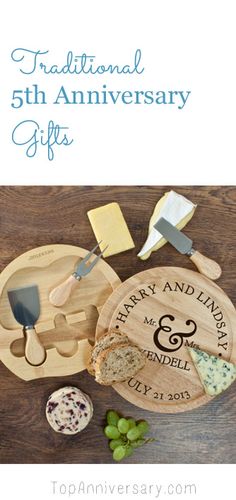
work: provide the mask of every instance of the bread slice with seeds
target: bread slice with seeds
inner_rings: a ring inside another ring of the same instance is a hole
[[[87,367],[88,372],[92,375],[95,375],[95,371],[94,366],[96,362],[96,360],[98,356],[103,350],[107,349],[113,345],[116,345],[128,343],[129,341],[128,337],[117,329],[111,329],[111,330],[102,335],[95,344],[91,352],[89,363]]]
[[[111,347],[102,351],[97,357],[95,364],[95,378],[97,382],[103,385],[112,385],[119,382],[123,382],[133,376],[144,367],[146,360],[144,353],[140,350],[138,346],[128,343],[124,343],[119,345],[114,345]]]

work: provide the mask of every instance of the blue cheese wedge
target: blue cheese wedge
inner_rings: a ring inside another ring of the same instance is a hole
[[[211,396],[215,396],[218,395],[228,388],[236,379],[236,366],[232,363],[226,361],[216,356],[207,354],[206,352],[193,348],[188,348],[195,367],[197,371],[206,393]]]
[[[51,427],[57,432],[64,434],[75,434],[83,430],[87,426],[91,419],[93,414],[93,406],[89,396],[76,387],[70,386],[66,386],[52,393],[49,397],[46,406],[46,417]]]

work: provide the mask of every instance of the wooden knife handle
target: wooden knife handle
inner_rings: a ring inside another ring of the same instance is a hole
[[[195,251],[190,257],[191,261],[195,264],[200,273],[213,280],[214,280],[218,279],[221,275],[222,271],[218,263],[200,253],[201,252]]]
[[[78,279],[77,279],[72,275],[70,275],[67,279],[51,291],[49,295],[49,299],[50,303],[54,306],[59,307],[65,304],[67,300],[68,300],[73,289],[78,283]]]
[[[36,366],[40,365],[44,362],[46,357],[46,353],[44,348],[41,343],[37,334],[34,328],[25,328],[24,331],[26,340],[25,347],[25,356],[27,361],[32,365]]]

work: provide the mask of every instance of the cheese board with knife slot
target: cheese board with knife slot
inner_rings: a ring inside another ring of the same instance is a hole
[[[2,272],[0,276],[0,359],[14,374],[25,380],[29,380],[44,377],[69,375],[85,369],[95,332],[99,311],[109,296],[120,283],[120,279],[110,266],[102,259],[98,259],[91,272],[78,282],[75,277],[77,268],[88,256],[92,255],[90,265],[97,259],[96,255],[82,248],[70,245],[55,244],[43,246],[30,250],[13,260]],[[56,306],[50,298],[50,294],[58,287],[65,289],[68,283],[72,286],[62,304]],[[36,362],[31,362],[34,358],[36,352]],[[34,352],[30,346],[37,349]],[[28,351],[26,348],[28,341]]]
[[[113,385],[114,389],[127,400],[137,406],[147,410],[166,413],[176,413],[196,408],[208,402],[212,399],[205,391],[191,357],[189,348],[196,348],[215,356],[227,362],[236,363],[236,314],[234,306],[223,290],[214,282],[202,274],[187,269],[175,267],[157,267],[140,272],[128,279],[123,283],[111,294],[101,310],[96,329],[96,337],[97,341],[105,332],[111,329],[115,329],[127,335],[130,341],[138,345],[145,353],[147,360],[143,369],[139,371],[137,375],[124,382]]]

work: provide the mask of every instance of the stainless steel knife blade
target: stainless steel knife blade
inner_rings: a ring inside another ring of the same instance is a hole
[[[40,314],[40,306],[38,290],[37,284],[8,290],[8,296],[11,307],[16,320],[20,324],[25,327],[34,326],[38,319]]]
[[[198,251],[194,249],[192,245],[193,243],[191,239],[186,236],[174,226],[165,219],[161,217],[154,226],[157,231],[170,243],[182,254],[187,255],[197,268],[199,272],[209,278],[214,280],[219,278],[222,272],[220,267],[218,263],[211,259],[207,257]]]
[[[37,285],[29,285],[22,287],[8,290],[8,296],[12,311],[16,321],[24,327],[25,343],[25,357],[28,363],[34,366],[40,366],[45,360],[46,356],[46,352],[44,347],[41,343],[35,329],[35,324],[38,320],[40,313],[40,308],[39,293]]]
[[[157,231],[161,233],[164,238],[170,243],[182,254],[192,255],[193,251],[192,244],[193,244],[192,240],[185,235],[174,226],[170,223],[164,218],[160,218],[154,226]]]

